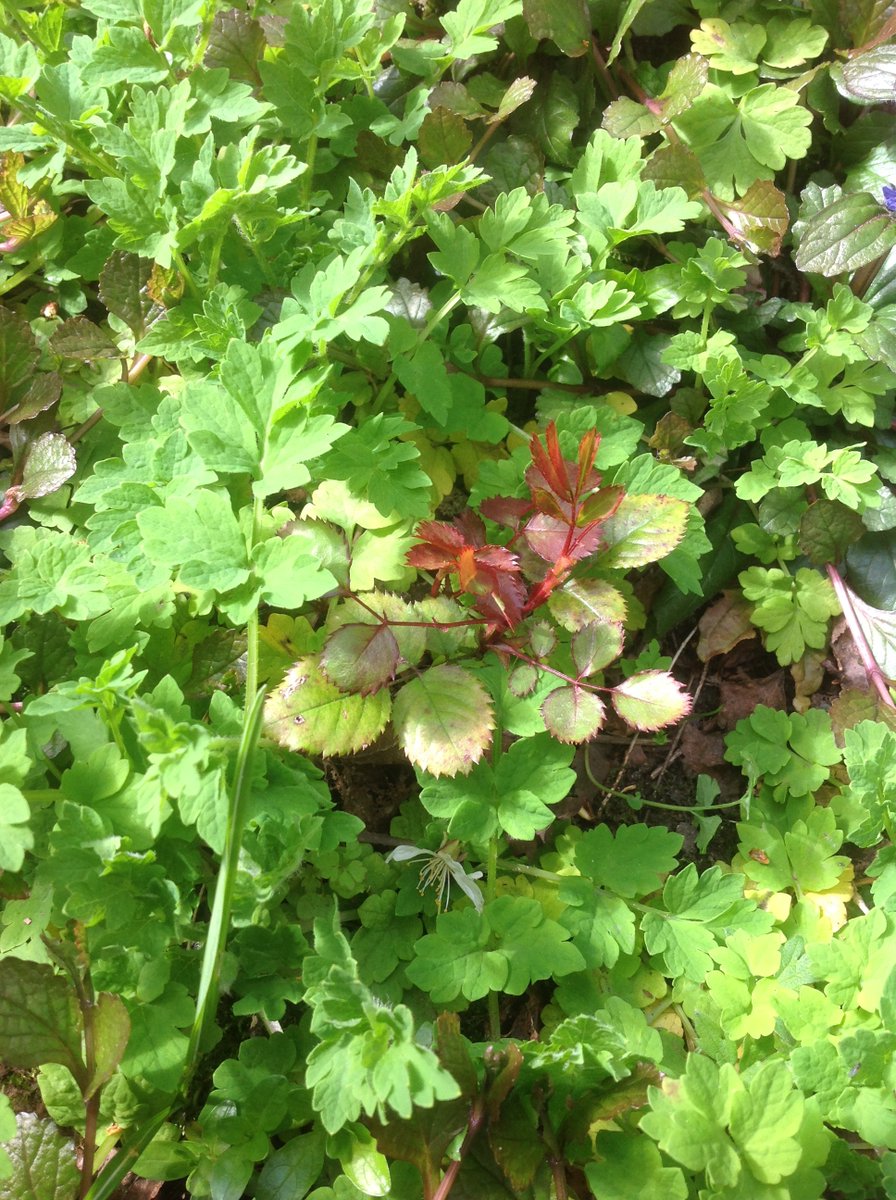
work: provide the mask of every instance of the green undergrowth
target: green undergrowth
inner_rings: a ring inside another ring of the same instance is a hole
[[[128,1171],[211,1200],[502,1200],[896,1199],[896,723],[888,681],[896,676],[896,179],[894,15],[884,0],[462,0],[455,6],[399,0],[8,0],[0,13],[0,468],[0,1058],[17,1079],[33,1071],[43,1103],[19,1114],[0,1096],[0,1200],[111,1200]],[[786,675],[790,708],[757,707],[726,731],[719,780],[700,774],[684,809],[597,777],[586,747],[668,746],[695,707],[676,654],[700,623],[695,654],[710,670],[747,639]],[[336,785],[340,760],[359,763],[375,798],[381,760],[400,761],[416,783],[364,823]],[[633,823],[602,823],[592,787],[630,797]],[[831,680],[835,652],[850,686]]]

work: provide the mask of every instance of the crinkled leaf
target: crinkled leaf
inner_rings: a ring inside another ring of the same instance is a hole
[[[547,728],[559,740],[566,743],[579,743],[592,739],[603,725],[605,717],[605,704],[592,692],[574,685],[565,685],[550,693],[541,706],[541,714]]]
[[[794,224],[794,235],[798,246],[794,261],[801,271],[812,272],[831,277],[855,270],[886,254],[896,243],[896,216],[888,212],[876,197],[867,192],[841,193],[839,188],[820,189],[811,184],[804,193],[800,219]]]
[[[153,264],[150,260],[122,251],[114,251],[105,264],[99,278],[99,294],[108,311],[122,320],[139,340],[146,331],[146,322],[154,304],[147,287],[152,273]]]
[[[443,664],[423,672],[403,687],[395,696],[393,721],[400,746],[413,764],[436,776],[467,774],[490,745],[494,719],[492,703],[482,684],[470,673],[455,665]]]
[[[0,1180],[0,1200],[74,1200],[78,1194],[80,1177],[73,1140],[60,1132],[54,1122],[33,1113],[23,1112],[16,1115],[17,1131],[13,1139],[4,1144],[11,1161],[12,1171],[11,1177]]]
[[[19,400],[29,387],[38,357],[38,353],[33,334],[28,324],[20,317],[7,308],[0,306],[0,409],[4,410]]]
[[[891,102],[896,91],[896,45],[881,45],[863,54],[846,59],[838,71],[839,83],[845,93],[867,101]]]
[[[858,541],[865,531],[862,520],[858,514],[837,501],[831,501],[821,498],[812,503],[801,518],[798,539],[800,548],[814,566],[839,563],[844,557],[849,546]]]
[[[279,687],[269,694],[265,706],[265,724],[271,735],[282,745],[290,749],[316,754],[345,755],[364,749],[378,738],[385,727],[390,715],[391,701],[388,691],[382,691],[369,697],[343,693],[324,676],[316,659],[310,657],[297,660]]]
[[[29,448],[20,489],[21,496],[29,500],[49,495],[58,490],[74,473],[77,465],[74,449],[65,437],[58,433],[44,433]]]
[[[418,135],[418,147],[422,162],[431,168],[443,163],[459,162],[465,157],[472,144],[473,136],[469,127],[459,116],[445,108],[438,107],[431,110],[424,119]]]
[[[54,352],[62,357],[86,361],[120,357],[120,350],[104,331],[95,323],[84,317],[74,317],[64,322],[55,332],[49,342]]]
[[[363,696],[377,691],[386,685],[394,676],[399,659],[399,648],[394,635],[387,625],[345,624],[328,638],[321,655],[320,665],[328,679],[346,692],[357,692]]]
[[[215,12],[204,60],[206,65],[212,68],[226,68],[231,79],[244,81],[256,86],[260,83],[257,64],[263,56],[266,44],[263,30],[258,22],[247,13],[235,8]]]
[[[84,1082],[85,1072],[81,1050],[82,1022],[75,994],[68,980],[55,974],[52,967],[45,963],[25,961],[10,957],[0,961],[0,1057],[8,1066],[30,1068],[53,1062],[67,1067],[75,1078]]]
[[[608,548],[599,555],[601,567],[627,568],[644,565],[662,558],[671,552],[684,537],[690,507],[685,501],[664,495],[626,495],[613,515],[604,522],[601,528],[602,537]]]

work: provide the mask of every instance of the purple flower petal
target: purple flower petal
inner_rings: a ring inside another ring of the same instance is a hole
[[[890,185],[884,185],[882,189],[883,198],[883,202],[887,210],[892,213],[896,213],[896,186]]]

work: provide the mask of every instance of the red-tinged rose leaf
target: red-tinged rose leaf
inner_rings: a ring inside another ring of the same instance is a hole
[[[321,667],[328,679],[343,691],[356,692],[363,696],[372,694],[388,684],[394,677],[399,659],[399,648],[395,637],[387,625],[346,624],[332,634],[326,642],[321,655]]]
[[[573,501],[578,475],[578,465],[564,460],[560,447],[556,427],[552,420],[546,429],[544,447],[535,435],[530,442],[530,451],[532,458],[532,465],[526,470],[525,479],[531,489],[543,488],[560,499]]]
[[[493,497],[482,501],[479,508],[483,516],[496,523],[510,528],[515,531],[523,519],[531,510],[530,501],[508,497]]]
[[[387,689],[370,696],[349,695],[341,691],[324,676],[316,659],[308,656],[297,661],[279,686],[268,697],[265,704],[265,725],[268,733],[281,745],[292,750],[314,754],[347,755],[366,748],[383,732],[391,712],[391,698]]]
[[[572,633],[595,621],[624,622],[627,614],[627,603],[621,592],[605,580],[596,579],[592,580],[569,580],[550,596],[547,607],[561,626]]]
[[[419,613],[417,605],[389,592],[377,592],[362,593],[343,601],[328,614],[326,623],[327,631],[331,632],[348,624],[379,625],[386,620],[398,646],[400,657],[409,665],[416,665],[422,657],[426,649],[427,628],[421,622],[429,622],[431,616]],[[463,619],[464,613],[459,609],[459,615],[456,619]]]
[[[508,676],[507,685],[510,692],[517,697],[526,697],[534,691],[538,683],[541,674],[537,668],[528,663],[520,662],[513,667]]]
[[[555,629],[546,621],[537,621],[532,624],[529,631],[529,641],[532,652],[538,657],[544,659],[552,653],[556,645],[557,637]]]
[[[586,498],[580,507],[577,520],[579,526],[602,521],[616,512],[625,494],[624,489],[620,486],[610,486],[599,490]]]
[[[444,663],[423,672],[398,691],[394,699],[393,721],[399,744],[411,763],[435,776],[468,774],[491,743],[491,732],[494,727],[493,705],[487,691],[475,677],[460,667]]]
[[[561,742],[570,743],[580,743],[592,739],[603,725],[605,717],[605,705],[594,693],[574,685],[566,685],[550,693],[541,706],[541,715],[549,732]]]
[[[568,522],[540,512],[528,521],[523,532],[524,539],[529,546],[540,558],[552,564],[558,563],[567,548],[567,544],[570,540],[570,526]]]
[[[572,656],[579,676],[587,676],[602,669],[618,658],[622,652],[624,637],[622,624],[617,622],[595,622],[585,626],[574,635],[571,646]]]
[[[619,716],[629,724],[642,731],[654,731],[680,720],[691,711],[692,699],[672,676],[663,671],[647,671],[632,676],[614,689],[612,694],[613,704]]]
[[[526,591],[519,577],[501,572],[494,572],[488,575],[484,570],[478,574],[487,584],[487,590],[480,592],[475,601],[475,609],[488,620],[511,629],[518,625],[523,616],[523,609],[526,599]]]
[[[554,493],[548,490],[539,483],[535,484],[528,480],[530,485],[531,505],[538,512],[566,523],[571,523],[572,513],[572,505],[569,501],[557,498]],[[540,475],[535,476],[540,480]]]
[[[614,515],[602,524],[601,531],[607,548],[601,556],[601,567],[626,568],[642,566],[661,559],[671,552],[684,536],[690,507],[686,501],[663,495],[626,495]]]

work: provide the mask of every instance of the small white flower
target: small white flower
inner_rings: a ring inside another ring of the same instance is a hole
[[[387,857],[387,861],[404,862],[426,860],[420,872],[420,880],[418,889],[421,893],[431,886],[435,890],[436,907],[441,912],[450,892],[452,880],[470,900],[478,912],[482,911],[484,904],[484,895],[475,881],[482,878],[483,872],[466,873],[462,864],[452,853],[460,845],[456,840],[443,844],[438,852],[408,844],[397,847]]]

